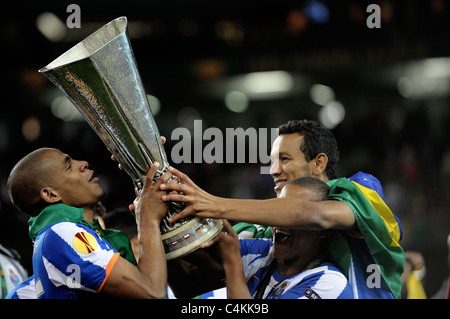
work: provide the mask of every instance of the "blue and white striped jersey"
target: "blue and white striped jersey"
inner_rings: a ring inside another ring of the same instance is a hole
[[[263,295],[263,298],[272,299],[353,299],[353,294],[348,281],[344,275],[333,265],[329,263],[324,263],[312,269],[306,270],[291,276],[282,276],[276,267],[273,273]],[[244,239],[240,241],[241,253],[244,263],[244,271],[250,293],[254,297],[256,293],[257,287],[260,282],[268,271],[270,265],[273,260],[273,245],[271,241],[266,239]]]
[[[38,299],[69,299],[82,297],[82,292],[96,293],[101,290],[120,254],[109,243],[104,240],[93,230],[86,226],[68,222],[62,222],[45,227],[36,238],[34,246],[33,264],[36,292]]]
[[[35,285],[34,275],[32,275],[25,280],[14,288],[12,291],[10,291],[6,297],[6,299],[35,299],[37,298],[36,294]]]

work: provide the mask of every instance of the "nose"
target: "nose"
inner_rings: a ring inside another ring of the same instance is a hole
[[[79,168],[81,172],[84,172],[87,168],[88,170],[89,164],[87,161],[78,161],[79,163]]]
[[[272,166],[271,164],[270,170],[269,172],[271,176],[276,176],[281,174],[281,166],[279,164],[279,160],[277,159],[272,161]]]

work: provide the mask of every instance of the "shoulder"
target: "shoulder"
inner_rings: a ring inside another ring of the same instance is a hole
[[[303,279],[301,281],[303,285],[322,289],[326,288],[337,287],[342,287],[348,284],[348,280],[347,279],[340,270],[330,263],[325,263],[321,265],[310,270],[306,270],[298,275]]]
[[[344,177],[340,178],[339,178],[331,180],[325,183],[331,187],[334,187],[338,185],[347,184],[347,183],[349,180],[347,178]]]
[[[67,233],[73,234],[75,232],[84,231],[91,232],[96,234],[96,232],[90,228],[84,225],[76,223],[70,222],[60,222],[49,226],[49,229],[56,233],[60,234]]]
[[[327,277],[334,280],[346,283],[348,281],[344,274],[333,264],[327,262],[318,267],[318,271],[322,273],[322,277],[327,278]]]
[[[68,222],[62,222],[50,226],[42,231],[38,239],[41,243],[42,249],[42,255],[49,260],[62,260],[61,256],[66,256],[65,260],[71,261],[88,258],[94,252],[97,254],[102,251],[107,251],[116,252],[112,246],[100,237],[95,231],[84,225]]]
[[[43,247],[50,245],[54,247],[60,245],[71,245],[73,242],[75,237],[80,236],[76,234],[88,233],[95,238],[99,237],[97,233],[88,227],[86,226],[70,222],[61,222],[49,226],[43,229],[39,235],[40,240],[42,243]]]
[[[355,183],[352,182],[346,178],[341,178],[326,182],[330,187],[330,191],[325,200],[335,200],[343,202],[350,206],[354,211],[355,200],[364,198]]]
[[[250,239],[240,239],[239,241],[241,249],[241,254],[242,256],[250,254],[253,255],[267,255],[272,247],[273,245],[271,241],[269,239],[261,238],[255,239],[257,238],[254,238]]]
[[[334,264],[327,262],[325,262],[314,268],[309,270],[307,270],[302,273],[305,279],[309,278],[318,277],[320,278],[325,277],[337,278],[341,278],[347,281],[346,277],[343,274]]]
[[[323,299],[349,298],[353,298],[350,285],[347,279],[340,270],[330,263],[325,263],[309,271],[307,275],[305,271],[304,283],[308,282],[308,287],[310,292],[313,291],[319,296]],[[308,297],[305,290],[305,295],[308,299]]]

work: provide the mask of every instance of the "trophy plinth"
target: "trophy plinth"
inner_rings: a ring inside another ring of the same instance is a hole
[[[120,17],[110,22],[73,47],[39,71],[58,87],[73,103],[124,169],[138,189],[142,189],[147,169],[155,162],[159,162],[162,166],[155,177],[155,181],[168,169],[169,165],[157,126],[152,115],[148,101],[137,66],[127,32],[127,17]],[[168,222],[168,218],[181,211],[185,205],[181,203],[170,203],[168,214],[161,224],[161,232],[167,260],[179,258],[197,249],[201,243],[205,242],[216,236],[222,229],[222,221],[197,217],[185,219],[173,224]]]

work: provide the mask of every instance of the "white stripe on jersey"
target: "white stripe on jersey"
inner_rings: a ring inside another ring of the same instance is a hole
[[[253,275],[260,269],[270,264],[273,259],[273,254],[271,246],[269,253],[266,255],[255,253],[257,254],[250,253],[245,255],[241,255],[243,260],[244,268],[244,275],[247,282],[251,277]],[[263,241],[270,241],[267,239],[257,239]],[[253,239],[243,239],[246,240],[255,240]]]
[[[16,290],[16,294],[18,299],[35,299],[38,297],[36,296],[35,281],[33,277],[32,279],[28,280],[28,283],[20,288]]]
[[[98,250],[103,250],[99,244],[95,252],[88,254],[83,254],[77,251],[74,247],[73,241],[76,234],[80,232],[86,232],[86,230],[80,227],[73,223],[69,222],[63,222],[54,225],[50,228],[54,232],[66,242],[82,260],[88,261],[102,268],[106,268],[109,262],[114,254],[114,251],[110,250],[102,253]],[[108,243],[107,246],[111,246]]]
[[[74,288],[70,286],[72,286],[77,285],[76,289],[79,289],[91,292],[96,292],[95,290],[84,287],[80,282],[74,282],[74,278],[70,276],[65,275],[43,256],[43,262],[49,278],[53,284],[57,287],[64,286],[71,288]],[[67,274],[72,274],[69,270]]]

